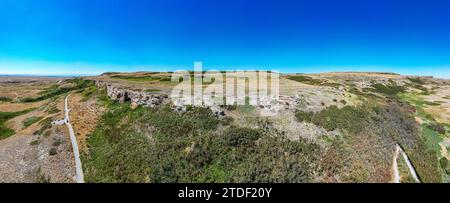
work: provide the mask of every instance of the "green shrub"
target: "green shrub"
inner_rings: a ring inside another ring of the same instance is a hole
[[[447,170],[449,162],[447,158],[446,157],[442,157],[439,161],[441,168],[445,171]]]
[[[355,133],[361,131],[365,125],[365,123],[367,120],[367,112],[361,109],[351,106],[346,106],[340,109],[334,105],[328,107],[321,111],[312,115],[310,119],[312,123],[316,125],[324,128],[329,131],[331,131],[339,128],[345,130]]]
[[[51,121],[52,123],[52,118],[48,117],[50,118],[46,118],[40,121],[39,122],[39,123],[41,126],[42,127],[33,133],[35,135],[42,135],[43,133],[47,131],[48,132],[47,133],[43,135],[49,135],[49,132],[47,130],[51,128],[52,126]]]
[[[30,145],[35,146],[33,145],[37,145],[41,142],[38,140],[33,140],[31,143],[30,141]]]
[[[288,79],[303,83],[313,85],[321,85],[323,81],[322,80],[314,79],[308,76],[298,75],[294,75],[296,76],[288,76]],[[331,82],[330,84],[332,84]]]
[[[40,96],[35,98],[27,97],[19,100],[22,102],[28,103],[29,102],[35,102],[44,100],[55,97],[68,92],[76,90],[81,90],[85,88],[90,87],[94,85],[93,81],[87,80],[85,80],[81,78],[74,78],[76,79],[71,79],[67,80],[68,82],[73,83],[74,83],[74,87],[61,87],[57,85],[56,84],[51,86],[38,94],[40,94]]]
[[[378,83],[374,84],[372,86],[371,92],[372,91],[384,94],[391,96],[393,96],[397,94],[405,91],[404,87],[398,86],[393,84],[389,85],[385,85]]]
[[[11,98],[4,96],[0,96],[0,101],[5,102],[10,102],[13,100]]]
[[[62,141],[59,139],[54,139],[54,141],[52,145],[52,146],[57,147],[62,144]]]
[[[44,117],[39,117],[33,116],[31,117],[30,117],[24,120],[23,123],[24,127],[26,128],[39,121]]]
[[[153,93],[151,92],[158,92],[162,90],[156,89],[146,89],[145,92]]]
[[[51,148],[49,151],[49,155],[52,156],[56,155],[58,153],[56,148]]]
[[[422,85],[426,83],[419,78],[418,77],[414,78],[408,77],[407,79],[412,82],[415,83]]]
[[[301,122],[311,122],[312,118],[314,114],[313,112],[307,112],[299,110],[297,111],[296,111],[295,115],[298,121]]]
[[[39,183],[49,183],[51,182],[50,177],[49,177],[42,173],[41,167],[39,167],[36,173],[36,181],[34,182]]]
[[[193,108],[182,115],[171,111],[169,107],[153,108],[138,108],[132,111],[128,105],[116,104],[110,106],[110,111],[104,115],[95,131],[88,139],[89,152],[82,156],[85,169],[85,177],[88,182],[307,182],[311,181],[314,156],[319,147],[313,144],[307,144],[300,141],[291,141],[279,136],[272,136],[261,129],[250,129],[231,126],[222,131],[216,131],[221,121],[211,114],[210,110],[202,108]]]
[[[49,114],[54,114],[60,112],[60,111],[57,107],[56,105],[51,105],[53,106],[50,106],[44,111]]]
[[[428,127],[437,132],[440,134],[445,135],[446,131],[446,130],[443,124],[437,123],[430,123],[428,126]]]

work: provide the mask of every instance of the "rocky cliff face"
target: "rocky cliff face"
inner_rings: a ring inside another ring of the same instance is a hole
[[[99,81],[95,81],[96,86],[100,88],[106,88],[107,96],[112,100],[121,102],[121,103],[129,101],[131,102],[133,106],[138,106],[136,105],[151,107],[159,106],[163,103],[168,99],[168,95],[162,94],[149,93],[141,91],[136,91],[128,89],[123,88],[118,85],[110,84],[103,82]]]
[[[133,107],[139,106],[152,107],[158,106],[162,104],[170,102],[169,96],[165,94],[153,93],[149,93],[141,91],[137,91],[124,88],[118,85],[104,82],[100,81],[94,81],[95,85],[100,88],[105,88],[108,96],[111,100],[120,102],[121,103],[125,102],[130,101]],[[185,102],[180,102],[180,100],[175,100],[177,101],[173,102],[174,106],[172,109],[177,112],[183,113],[187,111],[186,107]],[[206,107],[211,110],[213,114],[219,117],[224,117],[225,115],[224,111],[221,107],[217,105],[212,105],[214,106]]]
[[[129,89],[124,88],[119,85],[105,82],[101,81],[95,81],[96,86],[100,88],[105,88],[108,96],[111,100],[121,102],[121,103],[130,101],[133,107],[139,106],[152,107],[171,102],[173,106],[174,111],[182,113],[187,111],[187,104],[188,102],[181,98],[171,101],[168,95],[164,94],[156,93],[150,93],[142,91],[137,91]],[[294,108],[298,102],[298,98],[292,97],[279,97],[280,100],[268,99],[260,99],[257,106],[261,111],[267,114],[273,114],[277,112],[282,109],[286,110]],[[211,110],[213,114],[221,118],[225,116],[225,111],[222,106],[217,104],[213,102],[210,102],[209,105],[202,106]]]

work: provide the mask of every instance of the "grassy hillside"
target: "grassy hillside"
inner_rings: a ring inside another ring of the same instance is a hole
[[[109,111],[104,115],[97,129],[88,140],[89,153],[82,156],[86,175],[87,182],[311,182],[312,178],[314,155],[319,147],[300,141],[290,141],[281,137],[274,136],[261,129],[240,128],[235,126],[228,126],[210,113],[207,109],[195,108],[183,115],[171,111],[168,107],[154,108],[138,108],[133,110],[126,104],[112,104]]]

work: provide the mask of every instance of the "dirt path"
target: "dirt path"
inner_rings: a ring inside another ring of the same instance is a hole
[[[393,159],[393,183],[400,183],[400,177],[399,172],[398,165],[397,161],[400,150],[400,148],[397,144]]]
[[[401,154],[406,163],[410,173],[415,181],[415,182],[420,183],[420,181],[415,170],[406,154],[401,147],[397,144],[396,147],[396,149],[393,160],[393,182],[396,183],[400,183],[400,175],[398,167],[397,158],[398,160],[398,155]]]
[[[67,125],[69,132],[71,140],[74,156],[75,160],[76,170],[76,179],[77,183],[84,183],[84,178],[81,161],[80,158],[78,146],[71,123],[70,122],[69,112],[68,105],[68,101],[69,95],[67,95],[65,101],[65,124]]]

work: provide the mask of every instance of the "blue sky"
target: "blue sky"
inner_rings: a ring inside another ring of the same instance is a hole
[[[331,71],[386,71],[417,75],[431,75],[450,78],[450,1],[440,0],[429,1],[397,0],[322,0],[298,1],[277,0],[145,0],[80,0],[76,1],[62,0],[0,0],[0,74],[96,74],[106,71],[161,71],[193,68],[194,61],[202,61],[205,69],[275,69],[284,72],[298,72],[305,73]]]

